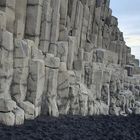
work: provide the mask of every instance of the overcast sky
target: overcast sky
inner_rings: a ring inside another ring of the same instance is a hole
[[[133,53],[136,57],[136,58],[140,59],[140,0],[111,0],[110,6],[113,12],[113,15],[117,17],[118,18],[119,26],[120,30],[124,33],[124,37],[127,45],[131,47],[132,49],[132,55]]]

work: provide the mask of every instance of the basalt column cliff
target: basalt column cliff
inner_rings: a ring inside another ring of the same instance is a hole
[[[117,18],[112,15],[112,11],[109,7],[110,0],[0,0],[0,123],[3,123],[7,125],[16,125],[23,124],[25,119],[33,119],[39,115],[44,114],[57,117],[62,114],[63,115],[69,114],[76,115],[106,115],[110,114],[115,115],[127,115],[133,113],[140,114],[140,75],[139,60],[135,59],[135,56],[131,54],[131,49],[125,43],[123,37],[123,33],[119,30]]]

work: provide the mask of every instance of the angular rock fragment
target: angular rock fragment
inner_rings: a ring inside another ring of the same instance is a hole
[[[20,102],[20,107],[24,110],[25,114],[25,119],[30,120],[30,119],[34,119],[35,117],[35,108],[33,104],[27,101],[22,101],[24,102]]]
[[[12,112],[14,112],[15,118],[15,125],[20,125],[24,124],[24,110],[18,107]]]
[[[16,110],[17,105],[16,107],[16,102],[13,101],[9,99],[10,100],[6,99],[2,99],[1,97],[0,102],[0,112],[5,112],[5,113],[13,111],[15,108]]]
[[[36,106],[34,107],[38,107],[41,106],[42,98],[43,91],[44,89],[45,73],[45,69],[44,62],[43,60],[33,59],[30,61],[29,74],[28,79],[28,83],[26,99],[27,100],[34,104]]]
[[[13,126],[15,123],[15,115],[11,112],[7,112],[9,113],[0,113],[0,123],[10,126]]]

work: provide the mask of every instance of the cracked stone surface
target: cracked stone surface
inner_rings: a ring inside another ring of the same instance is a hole
[[[139,60],[135,58],[135,56],[131,54],[131,48],[126,45],[123,36],[123,34],[118,27],[118,19],[112,15],[112,11],[109,6],[110,0],[23,0],[1,0],[0,3],[0,122],[7,125],[19,125],[24,123],[24,120],[30,120],[35,118],[42,114],[58,117],[60,115],[80,115],[84,116],[91,115],[117,115],[140,114],[140,73]]]

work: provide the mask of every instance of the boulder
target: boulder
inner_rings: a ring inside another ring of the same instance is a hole
[[[15,117],[14,113],[11,112],[3,113],[0,112],[0,123],[10,126],[13,126],[15,123]]]
[[[35,112],[35,108],[33,104],[28,101],[22,101],[24,102],[20,102],[20,107],[24,110],[25,114],[25,119],[30,120],[30,119],[34,119],[35,114],[34,116]]]
[[[19,107],[17,107],[16,110],[15,108],[13,112],[15,116],[15,125],[20,125],[24,124],[24,110]]]
[[[14,100],[6,99],[2,99],[1,97],[0,102],[0,112],[10,112],[17,108],[16,103],[17,102],[12,101]]]

